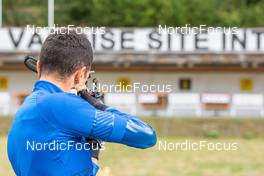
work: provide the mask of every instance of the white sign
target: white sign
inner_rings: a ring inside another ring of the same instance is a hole
[[[138,102],[141,103],[153,104],[158,103],[158,96],[157,94],[153,94],[149,93],[150,94],[140,94],[138,97]]]
[[[10,98],[10,94],[5,92],[0,92],[0,115],[8,115],[10,113],[9,110]]]
[[[229,94],[203,94],[202,97],[202,103],[206,103],[204,104],[208,103],[208,104],[212,103],[215,104],[213,103],[218,104],[229,104],[231,102],[231,98]]]
[[[218,31],[200,34],[181,34],[175,33],[171,34],[163,32],[159,32],[157,28],[109,28],[103,33],[92,34],[92,31],[87,33],[87,36],[91,42],[96,52],[126,52],[130,53],[139,52],[151,52],[155,53],[166,52],[176,52],[180,53],[189,52],[217,52],[221,53],[238,52],[247,52],[260,53],[264,52],[264,29],[237,29],[235,33],[226,33],[222,31]],[[0,28],[0,52],[39,52],[42,44],[48,34],[48,30],[40,33],[35,33],[31,30],[27,30],[27,28]]]
[[[247,106],[263,106],[264,103],[263,96],[262,94],[234,94],[232,100],[232,101],[234,105]]]

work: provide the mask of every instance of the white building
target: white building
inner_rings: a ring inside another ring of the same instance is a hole
[[[264,30],[258,29],[239,29],[235,34],[219,32],[195,35],[189,34],[184,35],[161,33],[157,30],[146,28],[140,29],[134,28],[108,29],[102,34],[87,34],[95,49],[95,58],[94,69],[97,73],[93,75],[99,79],[101,87],[106,93],[106,103],[132,113],[142,115],[181,116],[245,116],[250,117],[263,116],[264,73],[263,38],[262,34]],[[0,31],[1,40],[0,47],[0,114],[14,114],[26,95],[30,93],[37,77],[23,66],[23,57],[28,54],[37,56],[42,43],[47,35],[47,32],[37,34],[25,29],[17,28],[8,29],[3,27]],[[109,88],[109,85],[119,85],[130,86],[137,92],[119,92]],[[155,85],[159,93],[148,91],[145,85]]]

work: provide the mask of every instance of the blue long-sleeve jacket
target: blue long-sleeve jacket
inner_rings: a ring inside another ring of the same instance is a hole
[[[154,129],[144,122],[136,117],[123,113],[113,108],[108,108],[104,111],[98,110],[81,98],[75,95],[64,92],[54,84],[46,81],[38,81],[31,95],[27,97],[23,104],[17,113],[8,137],[8,156],[16,175],[23,176],[37,175],[62,176],[80,175],[87,176],[95,175],[98,168],[91,160],[91,154],[84,139],[86,137],[100,139],[107,142],[113,142],[127,145],[132,147],[141,148],[147,148],[156,144],[156,135]]]

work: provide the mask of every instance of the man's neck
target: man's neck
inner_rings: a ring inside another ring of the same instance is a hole
[[[47,81],[52,83],[59,87],[61,89],[65,92],[69,92],[72,87],[72,85],[71,85],[69,80],[63,80],[63,81],[59,79],[54,76],[42,75],[44,76],[41,76],[39,80]]]

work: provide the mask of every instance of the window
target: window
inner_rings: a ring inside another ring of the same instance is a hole
[[[130,87],[127,86],[131,85],[131,83],[130,79],[126,78],[119,78],[118,81],[118,85],[121,85],[122,92],[123,91],[129,90]]]
[[[8,89],[8,78],[6,77],[0,76],[0,90],[4,90]]]
[[[190,78],[183,78],[179,80],[179,89],[182,90],[191,90],[192,84],[192,82]]]
[[[243,91],[252,91],[254,87],[252,79],[241,79],[240,82],[240,90]]]

